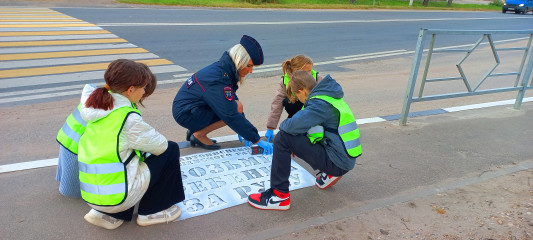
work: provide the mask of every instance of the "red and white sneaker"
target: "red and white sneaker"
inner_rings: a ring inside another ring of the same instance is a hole
[[[259,209],[266,210],[279,210],[284,211],[290,208],[290,193],[283,193],[271,188],[266,191],[261,193],[251,194],[249,195],[248,200],[249,204],[254,207]]]
[[[319,172],[317,175],[316,181],[315,184],[318,188],[323,189],[325,189],[332,186],[338,182],[342,176],[337,176],[339,177],[329,175],[323,172]]]

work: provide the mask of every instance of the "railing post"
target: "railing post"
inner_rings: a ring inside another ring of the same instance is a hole
[[[424,46],[427,29],[422,29],[419,31],[419,35],[417,43],[414,54],[414,58],[407,88],[402,110],[401,116],[399,121],[400,125],[406,125],[407,118],[409,111],[416,82],[417,74],[418,76],[419,67],[422,56],[424,50]]]
[[[527,89],[529,80],[531,77],[533,69],[533,51],[530,55],[527,66],[524,73],[522,77],[521,89],[518,92],[516,100],[514,105],[514,109],[520,109],[526,89]],[[530,40],[533,36],[533,34],[530,34]],[[529,44],[528,49],[531,48],[531,44],[530,46]]]

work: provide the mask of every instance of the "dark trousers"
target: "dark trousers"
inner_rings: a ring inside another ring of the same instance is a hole
[[[147,215],[156,213],[169,208],[171,206],[184,200],[185,198],[180,168],[179,157],[180,159],[180,150],[177,143],[169,141],[167,150],[159,156],[152,155],[145,159],[145,161],[150,171],[150,180],[149,187],[139,203],[138,214],[141,215]],[[131,221],[134,209],[134,207],[122,212],[110,214],[111,213],[104,213],[115,218],[124,220]]]
[[[272,159],[271,176],[271,187],[281,192],[289,192],[289,179],[291,168],[291,153],[293,153],[310,165],[313,169],[321,171],[333,176],[343,176],[347,171],[336,166],[329,158],[323,145],[319,143],[313,145],[305,135],[292,135],[280,130],[274,140],[274,150]]]

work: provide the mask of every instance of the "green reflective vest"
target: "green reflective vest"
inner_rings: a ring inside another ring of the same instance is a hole
[[[289,81],[290,83],[290,78],[289,78],[288,74],[286,74],[283,76],[284,80],[284,84],[286,88],[287,88]],[[315,81],[317,80],[317,76],[318,72],[314,70],[311,70],[311,73],[313,77],[315,80]]]
[[[338,99],[329,96],[323,95],[318,95],[311,97],[311,99],[315,98],[323,100],[327,102],[338,110],[340,114],[339,127],[338,125],[337,131],[341,138],[344,144],[345,149],[348,155],[352,157],[356,157],[361,155],[362,151],[360,139],[360,134],[354,115],[349,107],[342,98]],[[324,133],[324,128],[319,125],[312,128],[308,130],[308,136],[310,140],[313,144],[323,139]]]
[[[85,130],[87,122],[82,119],[80,114],[81,102],[77,107],[67,118],[61,129],[59,131],[56,138],[57,142],[74,154],[78,154],[78,145],[79,141]]]
[[[81,195],[84,200],[90,204],[104,206],[114,206],[122,203],[126,197],[127,193],[127,185],[126,166],[135,154],[140,155],[139,151],[135,151],[126,159],[121,159],[119,153],[119,137],[127,117],[131,113],[142,114],[134,107],[122,107],[112,111],[108,116],[97,121],[88,123],[84,134],[81,138],[79,144],[79,154],[78,158]]]

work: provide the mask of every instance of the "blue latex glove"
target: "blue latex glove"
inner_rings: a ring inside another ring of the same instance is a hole
[[[241,143],[243,143],[243,140],[246,147],[250,147],[252,146],[252,142],[250,141],[245,140],[247,139],[243,139],[238,133],[238,138]]]
[[[269,129],[268,128],[265,134],[266,139],[267,137],[267,142],[272,142],[274,138],[274,134],[273,130]]]
[[[262,140],[256,144],[264,149],[263,155],[271,155],[273,152],[273,144],[268,142],[264,140]]]

